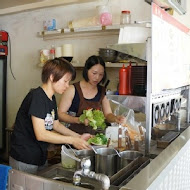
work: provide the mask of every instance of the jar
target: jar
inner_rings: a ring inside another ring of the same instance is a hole
[[[122,10],[124,11],[121,11],[120,24],[130,24],[131,22],[131,16],[130,11],[126,10]]]

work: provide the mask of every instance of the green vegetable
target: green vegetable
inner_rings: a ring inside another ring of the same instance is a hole
[[[99,127],[103,129],[105,129],[106,126],[105,122],[105,118],[103,112],[99,110],[93,109],[95,110],[91,109],[87,109],[89,110],[83,110],[83,114],[79,117],[80,122],[84,123],[85,119],[88,119],[89,121],[89,125],[95,130]]]
[[[89,145],[90,144],[103,145],[107,144],[108,139],[106,137],[104,134],[100,133],[101,134],[97,134],[93,137],[88,140]]]

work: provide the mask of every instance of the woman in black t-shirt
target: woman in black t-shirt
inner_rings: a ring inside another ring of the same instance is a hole
[[[55,58],[55,59],[47,61],[42,70],[42,86],[31,90],[24,99],[21,105],[17,114],[13,132],[11,138],[11,147],[9,163],[13,168],[26,172],[35,174],[38,170],[39,166],[43,166],[47,159],[47,149],[49,143],[58,144],[69,144],[73,145],[76,149],[88,149],[89,147],[87,142],[85,141],[92,136],[89,134],[84,134],[80,135],[70,130],[60,123],[58,119],[57,108],[56,100],[54,95],[55,93],[62,94],[69,86],[69,82],[75,78],[75,71],[73,67],[70,63],[65,60],[61,58]]]

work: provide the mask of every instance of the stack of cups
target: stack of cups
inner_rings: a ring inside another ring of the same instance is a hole
[[[74,53],[73,49],[73,45],[71,44],[62,44],[64,45],[55,48],[55,57],[57,58],[62,57],[69,61],[70,62],[72,60],[73,56],[73,51]]]
[[[62,47],[62,56],[66,59],[70,61],[72,60],[73,56],[73,45],[71,44],[64,44]]]
[[[56,47],[55,50],[55,57],[57,58],[62,57],[62,47]]]

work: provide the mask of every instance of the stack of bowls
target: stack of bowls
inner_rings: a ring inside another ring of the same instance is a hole
[[[113,50],[114,49],[103,48],[99,48],[99,56],[101,56],[105,62],[115,62],[115,61],[117,57],[117,51]]]

